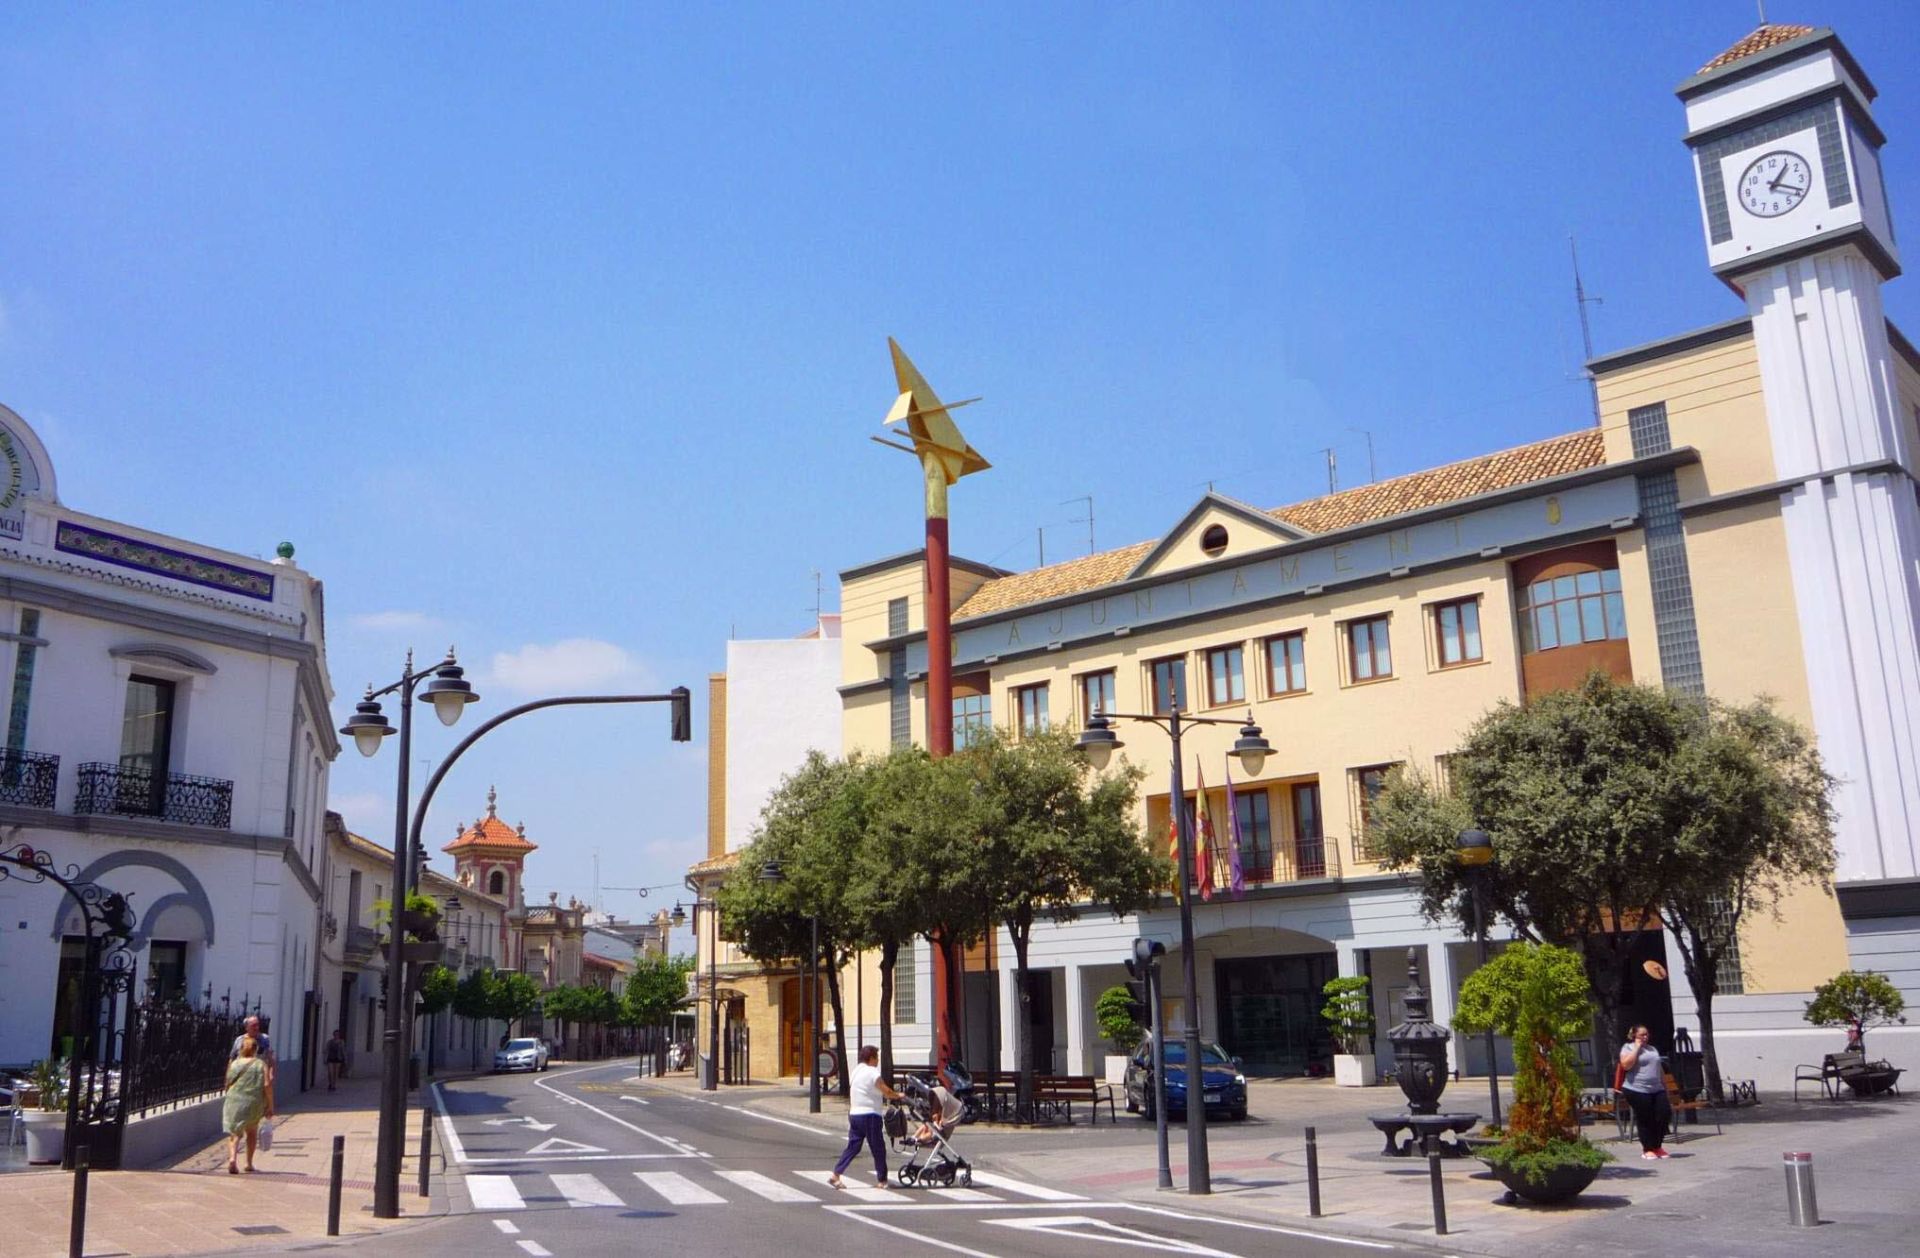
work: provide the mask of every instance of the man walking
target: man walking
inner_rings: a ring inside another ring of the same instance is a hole
[[[325,1047],[325,1060],[328,1082],[327,1091],[335,1091],[346,1063],[346,1046],[343,1032],[337,1027]]]
[[[877,1065],[879,1054],[877,1047],[867,1044],[858,1050],[857,1063],[850,1074],[849,1139],[828,1181],[833,1188],[844,1188],[841,1176],[858,1154],[863,1142],[871,1149],[878,1188],[888,1188],[883,1119],[882,1114],[886,1100],[903,1100],[904,1096],[885,1082]]]
[[[243,1042],[251,1036],[257,1043],[257,1055],[266,1065],[268,1087],[272,1088],[277,1070],[277,1060],[269,1035],[261,1029],[261,1021],[258,1016],[248,1015],[244,1021],[242,1034],[235,1037],[230,1049],[230,1062],[240,1057]]]

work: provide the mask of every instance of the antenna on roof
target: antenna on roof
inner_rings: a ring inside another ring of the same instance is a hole
[[[1086,522],[1088,529],[1089,555],[1096,553],[1094,525],[1094,501],[1092,495],[1087,495],[1067,500],[1058,505],[1069,505],[1082,502],[1086,503],[1086,515],[1083,522],[1077,517],[1068,522],[1073,523]]]
[[[1328,493],[1337,492],[1337,457],[1334,447],[1325,447],[1320,450],[1326,457],[1328,477]]]
[[[1044,546],[1044,526],[1038,526],[1036,530],[1038,561],[1037,566],[1042,567],[1046,565]]]
[[[1350,429],[1350,431],[1360,434],[1366,439],[1366,444],[1368,459],[1369,483],[1373,483],[1377,481],[1373,435],[1369,430]]]
[[[815,568],[810,570],[813,578],[815,595],[813,607],[814,620],[817,627],[820,618],[822,603],[822,575],[819,569]]]
[[[1766,14],[1764,0],[1756,0],[1760,25],[1764,27],[1769,23]]]
[[[1570,234],[1569,241],[1575,287],[1576,300],[1583,340],[1584,356],[1582,362],[1582,372],[1589,385],[1590,396],[1595,427],[1599,427],[1601,423],[1596,379],[1587,365],[1594,355],[1587,305],[1592,304],[1602,304],[1603,299],[1596,296],[1589,296],[1584,289],[1580,272],[1575,238]]]

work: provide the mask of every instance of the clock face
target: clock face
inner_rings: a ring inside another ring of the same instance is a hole
[[[1738,197],[1743,208],[1757,217],[1771,218],[1786,214],[1800,204],[1811,188],[1812,175],[1809,163],[1798,154],[1789,150],[1775,150],[1760,156],[1748,166],[1738,180]]]

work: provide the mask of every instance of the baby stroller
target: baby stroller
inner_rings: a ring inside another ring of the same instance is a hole
[[[895,1173],[902,1186],[969,1187],[972,1182],[972,1165],[950,1144],[950,1137],[962,1119],[963,1107],[944,1087],[937,1087],[924,1080],[910,1077],[904,1082],[905,1101],[890,1110],[884,1123],[895,1149],[909,1158]]]

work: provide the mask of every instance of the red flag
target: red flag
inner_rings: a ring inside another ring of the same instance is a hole
[[[1197,817],[1196,862],[1198,890],[1203,901],[1210,901],[1214,887],[1213,869],[1215,843],[1203,772],[1199,759],[1196,755],[1196,780],[1197,784],[1196,807]]]

